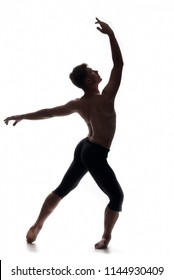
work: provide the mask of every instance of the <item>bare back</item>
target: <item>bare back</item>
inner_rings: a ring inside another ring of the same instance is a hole
[[[98,90],[98,85],[101,81],[101,77],[99,76],[98,71],[92,69],[88,67],[86,74],[85,85],[84,90],[85,94],[82,98],[78,99],[77,104],[76,112],[78,112],[85,121],[88,127],[89,131],[88,137],[90,141],[97,143],[106,148],[110,148],[115,133],[116,127],[116,115],[114,107],[114,101],[120,85],[122,75],[123,63],[122,55],[117,41],[113,32],[109,25],[97,19],[97,23],[101,24],[97,29],[104,34],[107,34],[109,38],[110,44],[113,63],[113,68],[112,68],[109,80],[102,92],[102,94],[97,94]]]
[[[112,142],[115,133],[116,125],[116,115],[114,107],[114,98],[109,98],[105,95],[96,95],[92,96],[89,96],[91,97],[84,96],[78,100],[78,106],[77,112],[79,113],[86,123],[88,127],[89,131],[88,137],[90,141],[97,143],[104,147],[109,148]]]

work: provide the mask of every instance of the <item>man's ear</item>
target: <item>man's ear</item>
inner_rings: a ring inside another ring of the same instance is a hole
[[[86,79],[85,77],[85,84],[89,85],[90,83],[91,85],[91,81],[92,81],[88,76]]]

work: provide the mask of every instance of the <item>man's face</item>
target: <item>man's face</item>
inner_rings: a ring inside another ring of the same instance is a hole
[[[103,80],[102,79],[98,73],[98,71],[96,70],[94,70],[90,68],[88,68],[87,71],[87,78],[91,79],[93,81],[91,82],[99,83]]]

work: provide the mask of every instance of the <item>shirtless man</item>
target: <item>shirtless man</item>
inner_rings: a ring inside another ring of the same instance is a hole
[[[104,231],[101,240],[94,245],[96,249],[106,249],[111,238],[111,232],[119,216],[119,212],[122,210],[123,194],[122,190],[113,171],[107,162],[107,156],[115,133],[116,125],[116,115],[114,107],[114,102],[121,80],[123,61],[119,46],[113,31],[108,24],[96,18],[97,29],[102,33],[108,35],[110,44],[113,63],[113,67],[110,75],[109,82],[100,94],[98,86],[102,79],[96,71],[88,67],[87,64],[82,64],[74,68],[70,76],[71,82],[84,91],[84,95],[80,98],[71,101],[64,105],[49,109],[45,109],[31,113],[9,117],[4,120],[7,125],[12,119],[14,127],[19,122],[24,119],[31,120],[38,120],[61,116],[65,116],[76,112],[83,118],[89,129],[89,135],[79,143],[76,148],[74,154],[74,158],[71,164],[58,188],[48,195],[44,202],[39,215],[35,223],[29,230],[26,237],[28,243],[34,242],[45,221],[61,200],[65,196],[76,187],[84,175],[89,171],[100,188],[109,198],[109,203],[105,209],[104,218]]]

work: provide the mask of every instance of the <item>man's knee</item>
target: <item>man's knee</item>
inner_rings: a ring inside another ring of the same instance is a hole
[[[122,190],[120,189],[119,193],[118,191],[117,194],[110,198],[110,201],[108,205],[109,208],[115,211],[122,211],[122,206],[124,198],[124,194]]]

